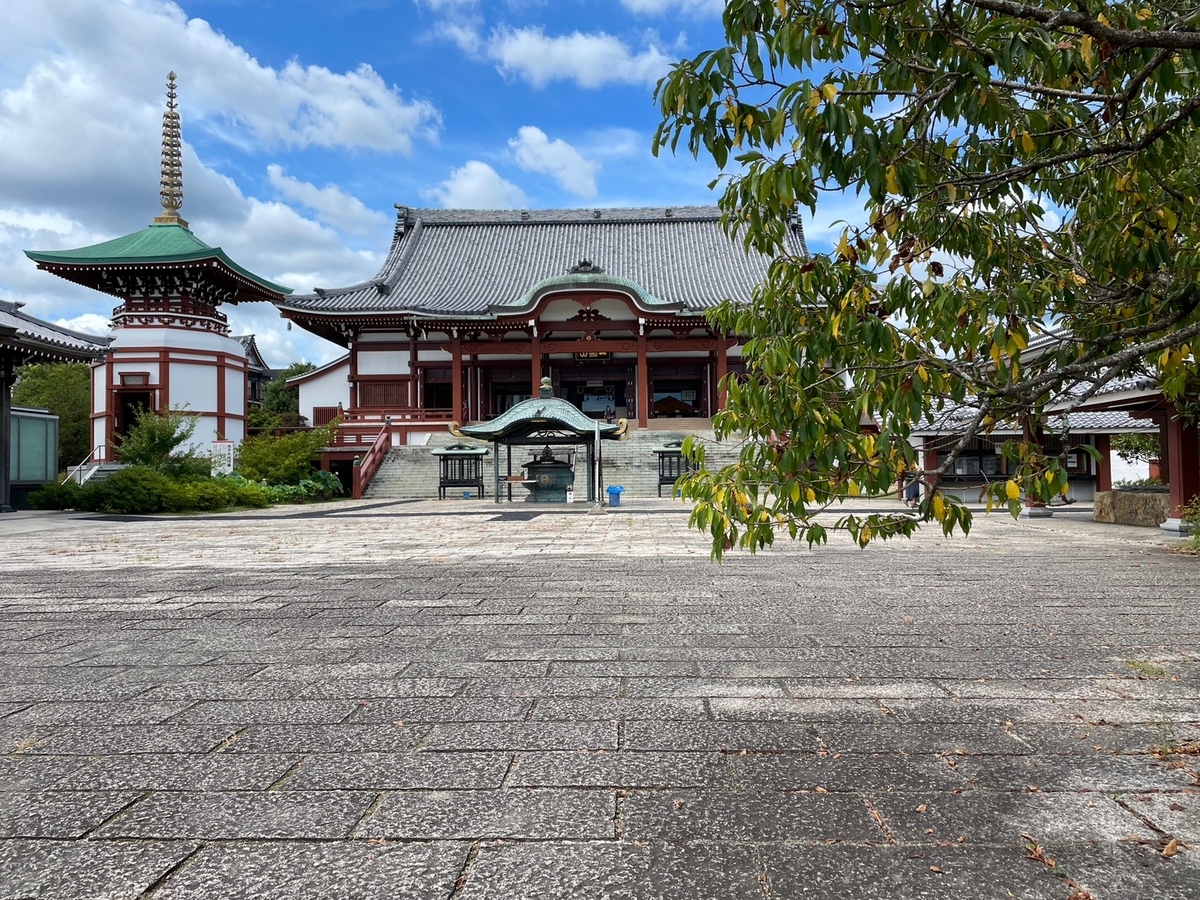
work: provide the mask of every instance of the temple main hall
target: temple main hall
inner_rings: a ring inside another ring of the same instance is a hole
[[[555,394],[595,419],[626,419],[642,429],[657,418],[707,418],[721,406],[720,379],[742,365],[737,337],[715,334],[703,313],[725,300],[748,302],[767,271],[769,259],[749,252],[724,232],[717,207],[483,211],[398,208],[394,240],[377,276],[361,284],[326,288],[276,301],[285,319],[347,348],[347,355],[299,379],[302,411],[316,425],[340,415],[345,421],[388,418],[411,434],[450,421],[485,421],[534,396],[543,376],[550,378]],[[798,218],[787,229],[788,252],[808,255]]]

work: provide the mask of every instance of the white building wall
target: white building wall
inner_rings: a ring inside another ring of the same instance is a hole
[[[360,344],[357,353],[357,366],[359,375],[406,375],[410,373],[410,356],[408,351],[370,351],[361,349]]]
[[[347,358],[338,364],[319,374],[299,383],[299,412],[311,423],[313,419],[313,411],[315,407],[335,407],[340,403],[346,408],[350,407],[349,362]]]
[[[225,408],[227,415],[244,416],[246,412],[246,376],[244,372],[238,369],[226,368],[225,375]]]
[[[102,363],[91,368],[91,389],[92,409],[93,413],[102,413],[106,411],[107,407],[108,396],[106,388],[108,367],[107,363]]]
[[[184,364],[173,362],[170,366],[169,398],[164,398],[169,409],[188,410],[195,412],[215,412],[217,408],[217,394],[218,382],[216,365]]]

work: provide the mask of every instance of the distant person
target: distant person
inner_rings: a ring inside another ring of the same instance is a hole
[[[920,500],[921,487],[919,478],[920,472],[915,466],[906,471],[905,477],[907,482],[904,492],[904,498],[906,505],[914,508],[919,506]]]
[[[604,414],[605,421],[609,424],[613,424],[615,417],[615,411],[611,405],[607,405]]]

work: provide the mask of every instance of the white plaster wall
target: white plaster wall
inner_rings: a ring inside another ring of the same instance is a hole
[[[409,336],[403,332],[378,332],[369,331],[360,333],[358,340],[360,344],[366,342],[376,342],[385,341],[390,342],[405,341],[409,340]]]
[[[407,375],[410,371],[409,351],[368,351],[360,348],[357,352],[357,367],[360,375]]]
[[[156,361],[151,362],[143,361],[132,361],[126,362],[117,357],[108,364],[112,367],[114,385],[121,386],[121,373],[148,373],[148,386],[156,386],[161,383],[160,372],[160,364]]]
[[[348,359],[341,364],[333,367],[321,374],[299,384],[299,412],[311,423],[313,419],[313,407],[334,407],[341,403],[345,408],[350,406],[349,365]]]
[[[245,437],[245,424],[243,420],[234,420],[227,418],[225,431],[223,435],[217,438],[232,441],[238,445]],[[206,447],[205,452],[212,448]]]
[[[170,363],[169,397],[164,398],[164,406],[173,409],[182,409],[197,412],[210,412],[216,410],[217,400],[217,369],[215,365],[208,365]]]
[[[237,369],[227,368],[225,374],[225,408],[228,415],[246,415],[246,388],[245,373]],[[227,439],[234,440],[234,438],[227,436]]]
[[[629,321],[637,317],[624,300],[613,297],[603,297],[596,300],[591,304],[591,308],[616,321]],[[563,298],[553,300],[548,303],[540,317],[543,322],[560,322],[574,317],[582,307],[582,304],[570,299]]]
[[[436,361],[452,361],[453,358],[451,352],[438,349],[418,349],[418,360],[423,362]]]
[[[91,387],[92,411],[96,413],[106,412],[107,407],[107,393],[106,389],[107,379],[107,362],[91,368]]]
[[[215,353],[219,352],[239,358],[245,358],[244,350],[240,343],[232,338],[210,332],[162,328],[119,328],[114,331],[112,346],[114,351],[133,349],[176,349]]]
[[[97,447],[105,448],[99,452],[107,458],[108,451],[106,446],[105,419],[94,419],[91,424],[92,440],[92,447],[93,453]],[[82,460],[65,460],[60,464],[72,466],[77,464]]]

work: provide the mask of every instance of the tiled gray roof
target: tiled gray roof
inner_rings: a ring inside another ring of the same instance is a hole
[[[1050,414],[1045,417],[1045,430],[1051,433],[1062,433],[1068,430],[1073,433],[1114,433],[1130,431],[1156,431],[1156,426],[1147,420],[1134,418],[1124,411],[1114,410],[1110,411],[1075,411],[1066,416]],[[944,412],[934,420],[914,427],[911,432],[916,436],[931,435],[949,435],[962,432],[977,412],[973,407],[958,407]],[[1021,430],[1014,422],[998,422],[992,429],[992,434],[1005,435],[1019,434]]]
[[[0,348],[29,361],[85,360],[103,356],[111,339],[93,336],[70,330],[36,318],[21,311],[22,303],[0,300]]]
[[[747,255],[739,241],[730,240],[721,229],[717,207],[682,207],[673,209],[535,210],[520,211],[400,209],[396,239],[378,275],[367,283],[291,297],[279,305],[286,310],[327,314],[396,313],[459,316],[490,316],[509,307],[515,313],[538,286],[553,279],[556,286],[582,261],[588,261],[602,273],[576,275],[575,281],[640,287],[646,307],[700,312],[727,299],[749,300],[752,288],[764,279],[769,259]],[[798,255],[808,255],[798,220],[788,231],[789,250]]]

